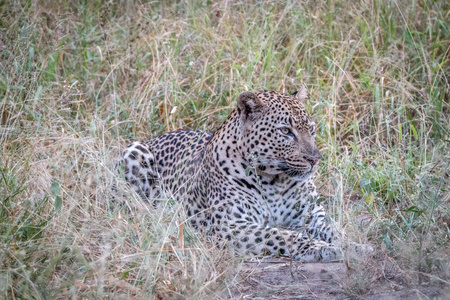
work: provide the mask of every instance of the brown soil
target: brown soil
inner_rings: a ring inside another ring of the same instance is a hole
[[[370,278],[367,274],[350,272],[344,263],[311,263],[307,264],[280,259],[266,259],[262,261],[249,261],[244,263],[243,269],[240,273],[239,283],[234,289],[230,291],[227,298],[238,299],[368,299],[372,300],[385,299],[391,300],[404,299],[449,299],[450,291],[440,287],[438,283],[418,286],[406,286],[390,281]]]

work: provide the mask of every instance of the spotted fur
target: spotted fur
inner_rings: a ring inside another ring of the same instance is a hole
[[[239,96],[237,109],[232,112],[222,126],[213,134],[201,131],[183,130],[166,133],[144,143],[134,142],[123,151],[121,159],[126,179],[142,197],[154,203],[168,193],[184,203],[190,223],[195,229],[207,232],[219,241],[230,241],[238,252],[287,256],[307,262],[330,261],[339,260],[342,254],[338,245],[338,232],[334,223],[325,213],[322,205],[316,202],[317,192],[312,177],[321,156],[315,142],[315,131],[314,124],[301,101],[306,97],[306,91],[302,90],[291,95],[287,95],[272,91],[244,92]]]

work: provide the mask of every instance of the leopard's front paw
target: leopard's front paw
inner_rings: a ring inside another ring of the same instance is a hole
[[[316,262],[335,262],[343,260],[343,254],[340,248],[324,243],[320,245],[315,245],[303,253],[300,253],[295,256],[295,259],[298,260],[311,263]]]
[[[337,262],[342,260],[343,258],[343,253],[341,249],[337,247],[333,246],[329,246],[321,249],[322,262]]]

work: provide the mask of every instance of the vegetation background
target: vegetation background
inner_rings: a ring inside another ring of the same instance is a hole
[[[443,0],[216,1],[62,1],[0,1],[0,298],[19,299],[82,298],[228,298],[240,280],[241,261],[224,250],[219,250],[184,226],[176,203],[153,211],[123,184],[118,187],[126,193],[124,200],[132,209],[128,211],[112,202],[110,187],[116,176],[113,167],[120,148],[135,140],[145,140],[173,129],[190,128],[214,131],[235,106],[238,94],[245,90],[268,89],[291,93],[305,83],[310,93],[306,105],[318,125],[317,142],[324,156],[316,181],[329,211],[349,232],[353,239],[372,244],[377,255],[369,261],[348,264],[350,279],[342,288],[352,297],[369,293],[374,285],[384,281],[389,286],[412,286],[425,283],[449,286],[450,166],[449,136],[450,128],[449,77],[450,71],[450,2]]]

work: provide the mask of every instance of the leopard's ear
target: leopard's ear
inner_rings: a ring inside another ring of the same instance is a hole
[[[266,103],[264,103],[256,94],[247,91],[240,94],[238,101],[238,108],[242,117],[244,121],[248,119],[253,120],[260,116],[264,111],[266,107]]]
[[[300,89],[292,94],[293,95],[295,96],[295,99],[301,102],[305,102],[303,101],[308,97],[306,88],[304,87],[306,86],[302,86]]]

